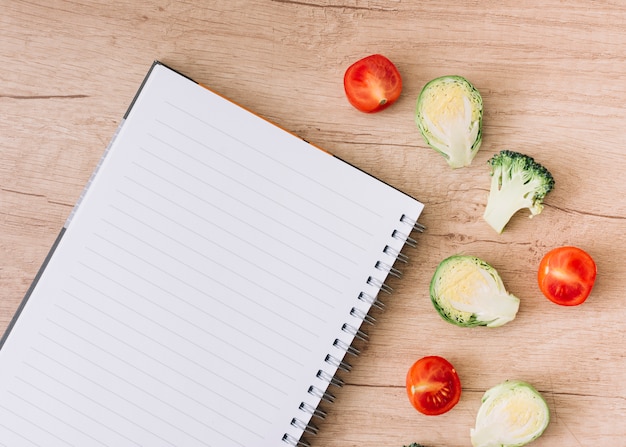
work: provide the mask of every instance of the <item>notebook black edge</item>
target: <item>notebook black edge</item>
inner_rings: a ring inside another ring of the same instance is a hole
[[[126,112],[123,117],[124,120],[126,120],[143,89],[150,75],[156,66],[162,66],[186,78],[195,83],[198,83],[188,76],[174,69],[162,62],[158,60],[154,60],[150,68],[144,78],[137,91]]]
[[[344,163],[378,181],[382,183],[404,195],[418,202],[423,205],[425,204],[418,199],[412,195],[384,181],[372,174],[367,172],[351,163],[343,159],[336,155],[332,154],[332,156]]]
[[[66,231],[67,222],[61,229],[47,255],[35,276],[19,305],[0,340],[0,350],[3,347],[20,316],[34,290],[47,267],[56,249],[60,243]],[[159,65],[163,66],[173,71],[176,71],[159,61],[155,60],[152,64],[125,113],[123,117],[122,123],[126,120],[154,68]],[[191,80],[189,77],[177,72],[183,76]],[[79,204],[77,203],[75,207]]]
[[[1,350],[12,329],[15,325],[29,298],[46,268],[65,232],[65,227],[63,227],[57,236],[52,246],[38,271],[30,286],[7,327],[0,341],[0,348]]]

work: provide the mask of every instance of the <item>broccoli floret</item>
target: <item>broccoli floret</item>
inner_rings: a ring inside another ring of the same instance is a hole
[[[491,171],[491,185],[486,208],[483,216],[484,220],[498,232],[502,233],[503,229],[515,213],[524,208],[528,208],[531,213],[530,217],[541,213],[543,206],[543,199],[553,188],[555,183],[552,175],[546,168],[538,163],[531,157],[520,153],[507,150],[503,150],[488,161]]]

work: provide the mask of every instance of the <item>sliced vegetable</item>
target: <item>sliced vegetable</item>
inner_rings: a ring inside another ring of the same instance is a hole
[[[474,256],[464,255],[454,255],[441,261],[435,271],[430,283],[430,298],[436,310],[444,320],[461,327],[485,326],[492,327],[497,327],[513,320],[518,312],[520,299],[507,292],[503,283],[496,269],[486,262]]]
[[[432,80],[425,85],[418,97],[415,118],[416,123],[424,139],[429,146],[444,156],[450,167],[458,168],[470,165],[481,145],[482,137],[483,102],[480,93],[471,83],[461,76],[443,76]]]
[[[401,76],[395,65],[385,56],[378,54],[374,54],[357,61],[346,70],[344,77],[344,88],[348,100],[354,107],[363,112],[369,113],[378,112],[387,108],[397,100],[402,90],[402,81]]]
[[[475,428],[470,430],[471,442],[474,447],[520,447],[527,444],[540,436],[548,425],[550,418],[549,409],[544,399],[534,387],[525,382],[517,380],[508,380],[488,390],[484,395],[477,415]]]
[[[535,161],[532,157],[513,151],[503,150],[488,161],[490,167],[491,181],[490,190],[485,211],[483,217],[486,222],[500,234],[513,215],[518,211],[527,207],[531,213],[530,217],[539,214],[543,209],[543,199],[553,188],[555,183],[552,175],[546,168]]]
[[[457,373],[452,364],[442,357],[436,356],[428,356],[420,359],[411,366],[406,377],[406,388],[409,399],[414,408],[426,415],[439,415],[448,412],[458,403],[461,393],[461,384]]]
[[[550,250],[541,260],[538,271],[538,281],[540,290],[549,300],[557,304],[567,306],[574,306],[583,303],[590,294],[595,282],[597,271],[596,265],[592,257],[582,249],[571,246],[564,246]]]

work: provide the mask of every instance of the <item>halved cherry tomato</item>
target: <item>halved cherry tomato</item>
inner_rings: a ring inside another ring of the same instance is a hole
[[[402,88],[402,80],[399,72],[393,63],[383,55],[373,54],[354,63],[346,71],[344,77],[344,89],[349,102],[360,111],[368,113],[378,112],[388,107],[396,101],[400,95]]]
[[[451,363],[439,356],[427,356],[414,363],[408,371],[406,379],[406,387],[409,399],[414,408],[426,415],[439,415],[447,412],[458,403],[461,393],[461,384],[457,372]]]
[[[594,284],[597,272],[596,264],[590,255],[582,249],[571,246],[562,246],[549,251],[541,260],[538,271],[538,278],[539,288],[546,297],[553,302],[560,305],[573,306],[583,303],[589,295]]]

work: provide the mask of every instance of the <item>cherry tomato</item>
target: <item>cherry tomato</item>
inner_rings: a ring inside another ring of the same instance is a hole
[[[402,88],[402,80],[399,72],[393,63],[383,55],[375,54],[359,60],[350,66],[346,71],[344,77],[344,89],[349,102],[360,111],[368,113],[378,112],[388,107],[396,101],[400,95]]]
[[[553,302],[560,305],[573,306],[583,303],[589,295],[594,284],[597,272],[596,264],[590,255],[580,248],[569,246],[562,246],[549,251],[540,262],[538,273],[539,288],[546,297]]]
[[[458,403],[461,393],[461,384],[457,373],[452,364],[442,357],[436,356],[427,356],[414,363],[408,371],[406,379],[406,388],[410,402],[418,411],[426,415],[439,415],[447,412]]]

